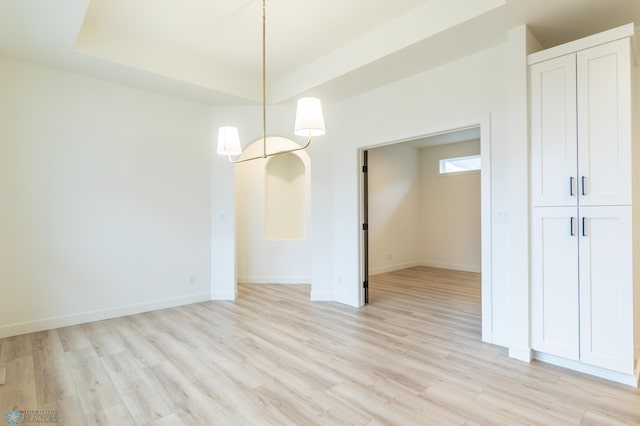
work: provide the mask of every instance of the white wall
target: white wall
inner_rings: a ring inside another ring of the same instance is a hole
[[[264,208],[265,212],[264,217],[264,238],[270,240],[306,240],[307,212],[306,200],[309,189],[306,184],[307,171],[304,163],[295,152],[272,157],[268,160],[265,167],[265,176],[264,195],[265,199]]]
[[[202,105],[6,58],[0,58],[0,197],[2,204],[0,215],[0,337],[25,332],[139,311],[209,299],[211,252],[210,210],[211,108]],[[188,285],[191,275],[196,279],[194,284]]]
[[[330,228],[328,223],[317,224],[320,228],[313,231],[334,235],[335,299],[354,306],[361,304],[361,290],[359,262],[359,149],[485,122],[483,132],[490,134],[491,156],[491,213],[502,209],[511,217],[508,223],[497,223],[492,216],[490,236],[492,260],[490,282],[491,290],[489,303],[492,307],[487,340],[506,346],[511,346],[510,334],[516,334],[528,342],[528,325],[518,324],[514,330],[511,326],[512,308],[528,312],[528,299],[519,297],[528,292],[528,274],[527,157],[525,31],[524,26],[511,33],[505,44],[473,55],[337,104],[327,112],[327,126],[334,152],[331,168],[333,179],[327,179],[324,185],[332,185],[334,194],[334,227]],[[314,158],[314,167],[327,168]],[[519,298],[515,300],[511,297],[515,290]]]
[[[397,144],[369,150],[368,155],[369,225],[369,273],[372,275],[415,266],[419,264],[420,190],[419,149],[407,144]]]
[[[631,79],[632,83],[632,106],[633,110],[632,121],[632,139],[633,185],[632,202],[634,207],[633,212],[633,239],[634,283],[635,307],[634,311],[635,319],[634,324],[635,338],[635,359],[640,359],[640,206],[640,166],[640,128],[640,66],[632,67]],[[640,38],[640,25],[635,28],[636,34],[636,39]]]
[[[11,208],[4,209],[0,222],[2,263],[1,283],[8,288],[0,303],[0,324],[16,324],[133,305],[152,306],[154,301],[193,300],[209,291],[207,275],[211,273],[213,298],[235,298],[235,226],[233,166],[211,152],[210,130],[222,124],[236,125],[243,131],[242,140],[255,140],[260,134],[260,108],[207,108],[196,104],[2,58],[0,69],[0,151],[1,196]],[[526,60],[528,34],[523,26],[510,32],[504,44],[325,108],[328,134],[316,140],[308,153],[314,161],[311,176],[312,300],[335,300],[355,306],[361,305],[359,199],[360,149],[481,123],[491,144],[491,297],[483,302],[492,304],[489,341],[510,347],[510,352],[525,360],[528,347],[528,264]],[[291,135],[295,106],[289,104],[269,109],[269,134]],[[495,222],[495,211],[506,211],[509,221]],[[191,274],[197,277],[195,288],[186,287],[185,282]],[[22,308],[15,300],[28,301]]]
[[[440,175],[439,170],[439,159],[476,155],[480,154],[480,140],[471,141],[420,149],[420,224],[418,228],[420,237],[420,263],[429,266],[474,272],[481,271],[480,171]]]
[[[490,214],[491,265],[489,297],[483,297],[483,303],[491,306],[487,340],[510,347],[510,354],[527,360],[529,335],[528,328],[528,183],[526,86],[526,63],[527,43],[531,37],[523,26],[510,31],[504,44],[339,103],[325,106],[328,134],[316,140],[308,152],[313,161],[311,176],[311,218],[312,300],[335,300],[355,306],[361,305],[359,186],[360,149],[481,123],[491,148],[491,199],[485,213]],[[214,196],[211,200],[212,251],[211,264],[213,298],[235,298],[235,218],[233,188],[233,169],[224,158],[214,157],[211,183]],[[213,129],[222,124],[237,125],[243,133],[242,140],[253,140],[260,136],[260,113],[257,107],[214,108],[211,117]],[[269,134],[291,135],[295,105],[287,104],[269,110]],[[507,221],[495,221],[497,211],[507,212]]]

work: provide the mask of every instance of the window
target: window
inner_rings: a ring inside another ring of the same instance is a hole
[[[476,171],[481,169],[481,155],[473,155],[469,156],[452,158],[440,159],[440,174],[444,174],[465,172]]]

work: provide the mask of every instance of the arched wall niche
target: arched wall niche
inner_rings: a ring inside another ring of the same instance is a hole
[[[236,192],[237,248],[238,283],[263,283],[286,284],[311,283],[311,245],[309,228],[310,220],[310,159],[306,151],[298,151],[235,165]],[[268,153],[300,147],[297,143],[287,138],[271,136],[267,138]],[[263,147],[262,137],[247,146],[240,158],[247,158],[261,155]]]
[[[305,166],[300,157],[292,153],[288,153],[269,158],[266,163],[265,172],[265,203],[264,208],[265,240],[303,240],[305,235],[305,177],[306,173]]]

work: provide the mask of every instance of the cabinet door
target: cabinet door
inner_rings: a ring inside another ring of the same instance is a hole
[[[577,204],[577,141],[576,118],[576,55],[565,56],[530,66],[531,169],[532,206],[568,206]]]
[[[532,213],[532,292],[531,296],[532,336],[532,349],[574,360],[579,359],[578,241],[579,226],[576,207],[536,207]]]
[[[578,167],[581,195],[580,204],[593,206],[598,205],[631,205],[631,85],[630,42],[627,38],[582,51],[577,54],[578,143]]]
[[[580,350],[582,362],[632,375],[634,366],[633,329],[633,296],[631,207],[615,207],[580,207],[581,226],[579,239],[580,263]]]

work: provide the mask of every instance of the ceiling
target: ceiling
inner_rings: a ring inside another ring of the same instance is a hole
[[[526,23],[542,45],[549,47],[631,22],[640,23],[640,0],[271,0],[267,0],[267,48],[268,92],[271,103],[287,102],[303,94],[319,96],[326,101],[341,100],[506,41],[507,30]],[[0,54],[215,105],[255,104],[261,100],[261,34],[262,0],[0,0]]]

